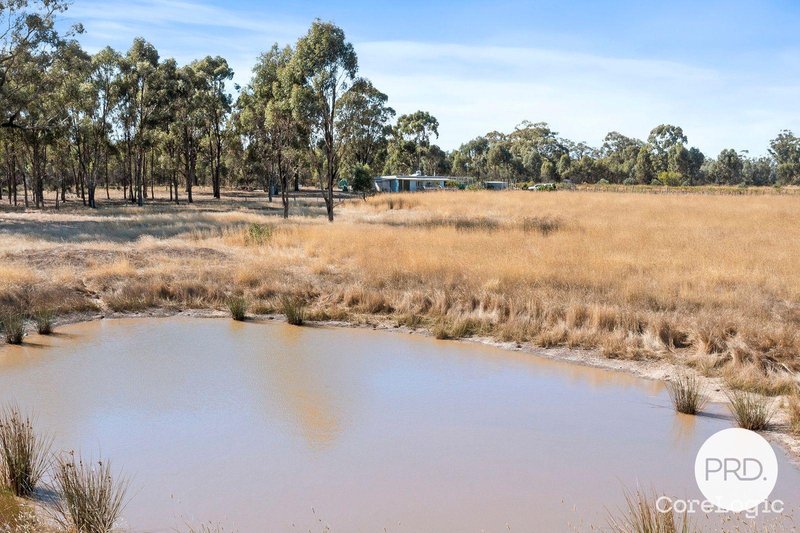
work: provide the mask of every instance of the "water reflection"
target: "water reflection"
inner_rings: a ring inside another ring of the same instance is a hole
[[[684,498],[700,498],[693,481],[694,454],[708,435],[731,424],[715,405],[705,417],[675,415],[661,384],[621,374],[562,363],[482,345],[435,341],[421,336],[346,329],[336,330],[214,320],[175,318],[94,322],[61,328],[62,336],[28,339],[47,348],[0,347],[0,403],[12,400],[39,413],[40,425],[55,433],[60,447],[99,450],[136,477],[135,497],[126,513],[133,529],[162,531],[182,527],[188,517],[195,523],[222,522],[234,531],[319,530],[313,508],[339,531],[466,531],[481,530],[563,531],[566,524],[604,524],[607,510],[623,506],[622,487],[647,486]],[[781,474],[775,495],[793,503],[800,491],[800,477],[781,454]]]

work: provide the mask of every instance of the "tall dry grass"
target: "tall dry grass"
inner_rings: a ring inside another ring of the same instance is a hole
[[[700,194],[662,195],[570,191],[548,192],[460,192],[384,195],[341,205],[335,224],[307,215],[284,222],[263,214],[258,204],[216,203],[207,211],[198,205],[155,212],[124,209],[23,214],[15,213],[15,239],[0,239],[0,272],[19,272],[11,283],[0,284],[0,303],[24,304],[19,287],[33,287],[38,304],[59,313],[100,307],[123,312],[159,307],[225,308],[230,294],[243,294],[254,311],[283,312],[285,297],[304,302],[307,317],[360,319],[363,314],[434,330],[446,338],[478,334],[547,346],[593,348],[611,358],[684,360],[703,374],[724,377],[732,387],[782,395],[791,390],[800,366],[800,275],[800,195],[731,196]]]
[[[124,479],[114,478],[109,462],[87,463],[72,453],[58,458],[55,480],[59,498],[54,502],[52,511],[54,519],[66,531],[75,531],[83,533],[110,533],[115,530],[126,502],[128,482]]]
[[[0,412],[0,488],[6,488],[18,497],[26,497],[33,494],[49,466],[49,455],[52,441],[50,437],[40,434],[34,429],[32,417],[23,414],[16,405],[7,405]]]

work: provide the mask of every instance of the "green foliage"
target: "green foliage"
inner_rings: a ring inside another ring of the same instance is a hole
[[[684,181],[684,177],[680,173],[672,171],[664,171],[659,173],[657,181],[658,181],[657,185],[658,184],[671,187],[681,186]]]
[[[248,307],[249,306],[247,300],[243,297],[233,297],[228,300],[228,307],[232,318],[236,321],[243,321],[246,319],[246,315]]]
[[[262,245],[269,241],[272,235],[272,226],[267,224],[251,223],[247,228],[245,241],[250,245]]]
[[[306,306],[304,301],[300,297],[284,296],[281,300],[281,306],[283,313],[286,317],[288,323],[292,325],[303,325],[305,321],[306,311]]]
[[[352,189],[356,192],[368,192],[373,190],[374,184],[372,173],[367,165],[358,165],[354,167],[352,174]]]

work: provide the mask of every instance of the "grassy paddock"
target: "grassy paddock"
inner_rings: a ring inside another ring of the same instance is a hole
[[[665,195],[579,191],[550,192],[449,192],[376,196],[365,201],[352,199],[337,208],[337,222],[327,224],[317,203],[294,202],[292,212],[301,214],[284,223],[262,197],[230,194],[216,203],[202,196],[195,206],[111,206],[93,212],[68,206],[58,211],[0,213],[2,232],[13,237],[0,239],[0,308],[50,308],[55,313],[101,309],[139,311],[150,307],[224,309],[233,295],[243,296],[255,311],[285,311],[286,301],[303,302],[305,316],[355,320],[369,314],[393,322],[433,329],[442,339],[479,334],[540,345],[596,348],[609,358],[682,360],[704,374],[724,377],[732,387],[783,395],[798,387],[794,374],[800,370],[800,195],[791,194],[693,194]]]

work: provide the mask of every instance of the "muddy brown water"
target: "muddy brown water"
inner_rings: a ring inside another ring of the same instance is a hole
[[[37,414],[39,426],[55,433],[57,446],[111,458],[113,466],[131,478],[130,501],[125,512],[126,525],[133,531],[169,531],[207,523],[222,524],[226,531],[365,531],[571,531],[606,525],[608,512],[623,506],[623,489],[652,488],[678,498],[702,499],[693,478],[694,457],[702,442],[716,431],[732,426],[721,406],[709,406],[710,416],[688,417],[674,414],[662,384],[621,374],[567,364],[482,345],[441,341],[415,335],[355,329],[298,328],[281,323],[238,323],[223,319],[161,318],[98,321],[62,327],[54,337],[29,336],[24,347],[0,347],[0,401],[13,401]],[[800,473],[778,448],[780,475],[774,495],[793,509],[800,501]],[[731,516],[720,515],[699,520],[708,529]]]

